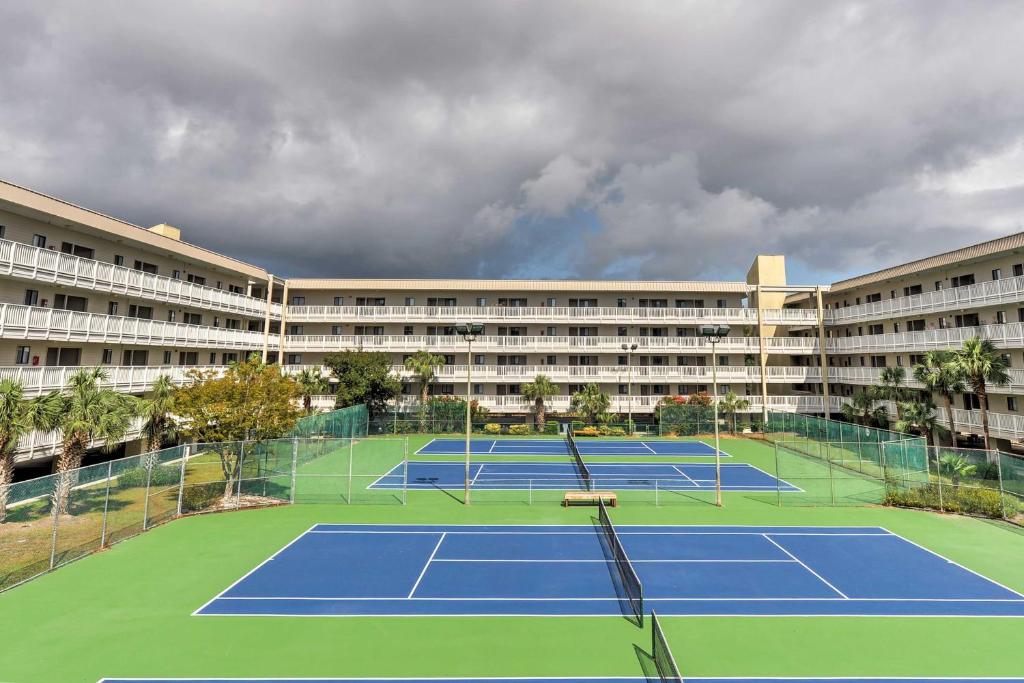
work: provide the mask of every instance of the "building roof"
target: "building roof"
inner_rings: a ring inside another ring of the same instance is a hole
[[[168,237],[144,228],[33,190],[0,180],[0,208],[41,221],[70,228],[85,227],[106,233],[116,238],[131,240],[158,251],[162,250],[177,258],[185,258],[251,277],[266,280],[270,277],[264,269],[195,245]]]
[[[935,268],[961,263],[1011,250],[1024,248],[1024,231],[939,254],[836,282],[831,285],[832,293],[922,272]]]
[[[456,291],[487,291],[512,293],[522,291],[550,292],[554,291],[575,292],[634,292],[655,293],[674,292],[681,293],[735,293],[746,294],[749,289],[747,283],[726,281],[655,281],[609,280],[605,281],[585,280],[536,280],[440,279],[297,279],[288,279],[289,290],[397,290],[406,291],[425,290],[437,292]]]

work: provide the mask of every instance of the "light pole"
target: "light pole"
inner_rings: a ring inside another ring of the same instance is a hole
[[[472,343],[483,330],[483,325],[470,323],[456,325],[455,330],[467,343],[467,381],[466,404],[465,468],[465,483],[464,504],[469,505],[471,480],[470,472],[471,452],[471,404],[472,388],[471,379],[472,357]]]
[[[633,406],[632,383],[632,373],[631,356],[632,352],[636,351],[639,346],[635,343],[629,344],[623,343],[620,348],[627,353],[628,379],[627,391],[628,399],[628,410],[627,431],[632,436],[632,410]]]
[[[730,329],[728,325],[705,325],[700,327],[700,334],[706,341],[712,345],[713,402],[714,410],[715,456],[716,475],[715,479],[716,497],[716,506],[722,507],[721,464],[718,407],[717,372],[717,365],[716,344],[729,333]]]

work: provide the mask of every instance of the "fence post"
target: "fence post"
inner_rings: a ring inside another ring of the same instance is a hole
[[[186,463],[191,451],[191,444],[183,445],[180,468],[179,489],[177,499],[176,516],[181,516],[182,512],[183,498],[183,492],[185,484],[186,474]]]
[[[103,514],[101,528],[100,548],[102,549],[105,545],[108,512],[109,506],[109,498],[112,473],[112,460],[108,462],[108,470],[106,482],[106,487]]]
[[[775,465],[777,497],[777,506],[782,508],[781,483],[781,474],[779,464],[779,445],[778,441],[774,441],[775,461]]]
[[[944,506],[942,486],[941,464],[939,460],[939,451],[936,446],[935,453],[937,476],[937,485],[939,508],[940,512],[944,512]],[[929,457],[926,448],[926,462],[928,469],[928,475],[930,481],[930,457]]]
[[[655,506],[658,507],[659,505],[659,480],[655,478],[654,482],[655,488],[654,487],[655,501]]]
[[[532,506],[533,502],[533,492],[532,479],[528,479],[528,505]]]
[[[350,437],[349,440],[349,449],[348,472],[348,487],[346,503],[351,504],[352,500],[352,486],[353,468],[354,446],[354,439]]]
[[[997,469],[997,477],[999,486],[1000,506],[1002,517],[1003,519],[1007,519],[1007,515],[1005,503],[1004,485],[1003,484],[1001,462],[1001,455],[999,451],[994,450]]]
[[[295,494],[297,471],[298,445],[298,436],[293,437],[292,452],[291,475],[290,498],[289,502],[293,504],[295,501]]]
[[[824,444],[825,448],[825,457],[828,464],[830,487],[831,502],[832,506],[836,506],[836,496],[835,485],[830,443],[826,441]]]
[[[146,467],[147,475],[147,480],[144,504],[143,521],[142,531],[148,530],[148,517],[149,497],[151,482],[152,468],[153,470],[152,460],[147,458],[147,463]]]
[[[245,446],[248,441],[244,440],[240,443],[239,451],[237,473],[236,502],[236,509],[240,509],[240,496],[244,471]]]

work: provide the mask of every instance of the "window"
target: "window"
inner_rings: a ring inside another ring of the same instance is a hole
[[[1001,279],[1001,269],[997,268],[996,269],[992,269],[991,273],[992,277],[991,279],[993,280],[997,280]]]
[[[628,393],[627,388],[628,388],[626,384],[619,384],[618,387],[618,394],[621,395],[625,395]]]
[[[172,357],[172,352],[168,350],[163,352],[163,365],[170,365]]]
[[[122,358],[122,364],[126,366],[144,366],[148,364],[148,350],[135,350],[127,349],[123,351]],[[168,355],[166,355],[165,364],[169,364],[170,360]],[[166,352],[164,354],[169,354],[171,352]]]
[[[909,354],[909,361],[911,365],[919,365],[924,363],[924,354]]]
[[[173,269],[175,270],[172,270],[172,278],[178,280],[182,279],[181,278],[181,271],[177,269]]]
[[[899,322],[895,322],[893,323],[894,333],[899,333],[900,331],[900,324]]]
[[[547,326],[546,328],[546,332],[547,336],[557,336],[557,327],[555,326]]]
[[[414,326],[410,325],[405,325],[403,329],[403,334],[406,336],[410,336],[414,334]]]
[[[237,319],[227,318],[225,320],[225,329],[241,329],[241,320]]]
[[[19,365],[28,364],[30,361],[30,346],[17,346],[16,350],[15,363]]]
[[[209,357],[209,364],[211,365],[215,365],[216,363],[216,352],[210,352]]]
[[[1017,407],[1017,401],[1016,397],[1012,396],[1007,396],[1007,410],[1010,412],[1017,412],[1018,408]]]
[[[183,315],[183,321],[185,324],[196,325],[202,325],[202,314],[196,313],[185,312]]]
[[[934,286],[934,290],[939,292],[942,288],[942,282],[940,281],[935,281]]]
[[[228,291],[232,293],[245,295],[245,291],[243,287],[229,283],[228,287]]]
[[[479,307],[486,307],[487,305],[487,299],[484,297],[477,297],[476,300],[476,306]]]
[[[357,297],[355,304],[357,306],[384,306],[386,305],[384,297]]]
[[[954,317],[956,327],[975,327],[979,325],[979,317],[977,313],[957,315]]]
[[[331,325],[331,334],[334,336],[340,336],[344,334],[343,327],[342,325]],[[406,326],[407,329],[412,326]]]
[[[558,365],[557,364],[557,356],[553,355],[550,355],[546,356],[546,364],[550,366]]]
[[[996,312],[996,324],[1006,324],[1006,312],[1001,310]]]
[[[718,299],[717,302],[717,308],[719,309],[723,309],[727,308],[727,300],[725,299]]]
[[[922,286],[918,284],[916,285],[907,286],[903,288],[903,296],[910,296],[920,294],[922,293]]]
[[[717,357],[718,367],[728,366],[729,362],[729,357],[726,355],[720,355]]]
[[[895,358],[897,367],[903,367],[903,365],[902,356],[897,355]]]
[[[569,301],[569,307],[580,308],[597,307],[598,303],[597,299],[578,299],[570,298]]]
[[[134,269],[140,271],[152,274],[158,274],[158,267],[154,264],[149,263],[138,260],[134,260]]]
[[[0,225],[0,239],[4,238],[5,236],[5,227],[4,225]]]
[[[77,257],[90,259],[94,258],[95,253],[93,248],[86,247],[65,241],[66,242],[62,242],[60,251],[63,253],[72,255]]]
[[[77,311],[83,312],[88,310],[88,300],[82,297],[60,294],[56,294],[54,298],[54,308],[62,310]]]
[[[107,314],[115,317],[118,313],[118,302],[114,301],[110,301],[112,302],[108,302],[108,310]]]
[[[168,322],[175,322],[176,320],[176,311],[174,310],[170,310],[169,309],[167,318]],[[131,306],[130,309],[131,311]]]
[[[870,324],[868,327],[868,335],[880,335],[884,333],[883,324],[880,323],[876,324]]]
[[[975,279],[973,273],[960,276],[955,276],[950,278],[952,287],[954,288],[971,285],[975,284]]]
[[[124,256],[122,255],[116,255],[115,253],[114,258],[114,265],[119,266],[124,266]]]
[[[192,274],[187,274],[187,281],[194,284],[206,286],[206,278],[201,276]]]
[[[184,366],[193,366],[198,365],[198,352],[194,351],[181,351],[179,354],[179,365]]]
[[[39,248],[46,248],[46,235],[34,234],[32,238],[32,246]]]
[[[221,355],[223,365],[227,365],[238,362],[238,354],[235,352],[226,352]]]
[[[214,316],[212,326],[217,329],[220,325],[219,317],[218,316]]]
[[[907,330],[911,332],[924,331],[926,328],[926,321],[923,319],[919,319],[917,320],[911,320],[907,321]]]
[[[296,306],[305,306],[305,296],[291,296],[291,305]]]
[[[130,304],[128,311],[128,317],[146,319],[152,319],[153,315],[153,307]],[[168,313],[173,315],[173,310]]]
[[[876,368],[883,368],[887,367],[886,357],[883,355],[872,355],[871,358],[871,367]]]
[[[513,307],[523,307],[527,306],[527,298],[498,298],[497,302],[498,306]]]
[[[624,298],[617,298],[617,307],[620,308],[625,308],[627,304],[626,299]]]
[[[486,358],[484,354],[474,354],[474,365],[481,366],[486,364]]]
[[[676,308],[704,308],[704,300],[700,299],[676,299],[675,304]]]
[[[456,298],[430,297],[427,300],[427,306],[438,307],[453,307],[457,305]]]
[[[628,364],[628,357],[624,355],[621,355],[617,356],[617,364],[621,366],[624,366]]]
[[[293,335],[304,335],[303,329],[303,325],[297,324],[293,324],[288,327],[288,333],[286,334]]]
[[[222,281],[216,281],[216,288],[218,289],[222,289]],[[212,362],[211,364],[213,364]]]
[[[47,348],[46,366],[80,366],[81,348]]]
[[[941,329],[945,329],[947,327],[947,323],[945,318],[943,317],[939,317],[938,321],[940,330]]]
[[[1016,277],[1024,276],[1024,264],[1014,264],[1012,268],[1013,276]]]
[[[38,306],[38,291],[33,289],[27,289],[25,293],[24,305],[29,306]]]
[[[641,298],[638,303],[640,308],[667,308],[668,303],[667,299],[651,299]]]
[[[415,306],[416,304],[416,299],[413,297],[405,297],[405,306]],[[339,304],[335,303],[337,304],[335,305],[341,305]]]
[[[111,364],[113,361],[113,349],[107,348],[102,350],[102,355],[101,364]]]
[[[621,327],[621,326],[617,328],[617,336],[621,337],[625,337],[628,336],[628,328],[626,327]]]
[[[872,303],[881,301],[881,293],[874,293],[868,294],[865,298],[865,303]]]
[[[965,393],[961,396],[963,397],[963,406],[965,410],[976,410],[980,409],[980,403],[976,394]]]
[[[547,306],[552,307],[556,307],[557,305],[557,299],[553,297],[549,297],[547,300]]]
[[[302,365],[302,354],[287,354],[287,365]]]

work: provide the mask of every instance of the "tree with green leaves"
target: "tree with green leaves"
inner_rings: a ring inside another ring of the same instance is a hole
[[[957,453],[946,453],[939,458],[938,467],[940,473],[949,476],[954,488],[958,488],[962,478],[973,476],[977,471],[977,466],[971,463],[961,455]]]
[[[51,431],[56,424],[61,406],[57,394],[50,394],[30,399],[25,398],[23,386],[18,382],[8,379],[0,380],[0,524],[5,522],[14,469],[14,454],[19,441],[22,436],[33,431]]]
[[[546,419],[546,410],[545,401],[550,398],[559,394],[558,386],[543,374],[537,374],[533,381],[523,385],[521,389],[523,399],[534,403],[534,409],[535,426],[538,432],[544,430]]]
[[[942,396],[947,416],[949,430],[953,445],[956,446],[956,428],[952,405],[954,396],[966,390],[966,385],[960,368],[955,362],[955,354],[949,351],[929,351],[924,354],[923,362],[913,367],[913,377],[924,385],[929,393],[937,393]]]
[[[148,451],[155,451],[161,449],[166,442],[170,441],[176,437],[176,425],[173,419],[174,401],[176,386],[170,377],[166,375],[160,375],[154,381],[153,386],[145,396],[139,407],[140,415],[144,418],[143,431],[146,439]]]
[[[276,364],[265,365],[256,357],[229,367],[222,375],[212,371],[193,370],[188,374],[193,383],[180,387],[175,394],[175,413],[180,421],[179,430],[186,439],[203,443],[263,441],[284,436],[293,429],[302,412],[297,405],[301,390],[293,379],[284,375]],[[240,476],[245,454],[242,447],[223,447],[218,452],[225,483],[225,496],[230,495],[235,481]]]
[[[436,376],[436,370],[444,365],[445,361],[443,356],[424,350],[420,350],[405,359],[404,367],[414,374],[420,383],[420,403],[419,407],[420,417],[420,432],[427,432],[427,419],[429,386]]]
[[[295,375],[294,378],[300,389],[304,412],[308,414],[312,412],[312,396],[326,393],[329,388],[329,379],[323,376],[319,367],[313,368],[305,368]]]
[[[874,394],[871,390],[864,390],[855,393],[850,397],[852,402],[843,404],[841,409],[845,419],[851,422],[857,423],[867,426],[872,422],[876,414],[876,406],[877,400]]]
[[[346,351],[339,353],[328,354],[322,362],[338,380],[338,389],[336,403],[338,408],[366,403],[370,419],[386,413],[388,403],[401,394],[401,381],[392,371],[391,358],[389,354],[380,352]]]
[[[58,514],[67,514],[69,497],[77,478],[77,471],[81,466],[88,449],[93,442],[102,441],[104,450],[114,450],[131,430],[135,419],[140,416],[140,400],[101,385],[108,377],[103,367],[79,370],[69,378],[66,387],[59,393],[60,411],[55,427],[62,435],[62,449],[56,460],[55,470],[58,475],[54,493],[55,508]]]
[[[935,405],[930,396],[926,396],[919,400],[908,401],[901,403],[901,417],[895,424],[896,431],[904,433],[915,432],[925,437],[928,447],[934,444],[933,436],[937,427],[937,417],[935,411]]]
[[[602,416],[607,415],[610,404],[610,397],[601,392],[599,385],[595,383],[589,383],[581,390],[572,395],[570,404],[573,412],[584,417],[589,424],[595,424],[600,422]]]
[[[750,402],[748,399],[738,396],[730,390],[725,396],[718,401],[720,411],[731,418],[731,433],[735,434],[737,430],[737,413],[747,410],[750,406]]]
[[[906,372],[904,368],[897,366],[882,368],[880,375],[880,385],[873,388],[874,396],[878,399],[892,402],[896,404],[897,415],[899,419],[901,409],[900,405],[910,397],[905,385],[906,377]]]
[[[953,363],[965,381],[978,397],[985,449],[990,450],[990,433],[988,419],[987,389],[989,385],[1004,386],[1009,383],[1010,379],[1008,370],[1009,364],[1005,355],[999,351],[991,340],[979,337],[975,337],[965,341],[962,348],[954,353]],[[990,460],[994,457],[989,452],[988,456]]]

